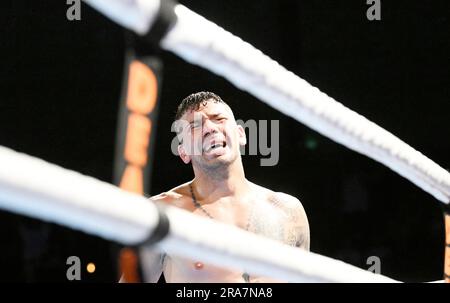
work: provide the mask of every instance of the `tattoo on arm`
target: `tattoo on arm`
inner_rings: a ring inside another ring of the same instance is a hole
[[[289,210],[289,218],[286,224],[286,236],[285,240],[286,244],[293,246],[302,248],[308,250],[310,249],[310,238],[309,227],[306,215],[300,203]]]
[[[284,243],[292,246],[301,248],[309,250],[310,242],[309,226],[306,214],[300,201],[297,199],[291,196],[283,194],[281,195],[279,194],[274,196],[271,200],[276,201],[276,205],[284,212],[285,216],[284,222],[280,225],[284,225],[284,236],[282,239]]]
[[[302,248],[308,250],[310,245],[308,221],[304,210],[300,202],[295,198],[286,195],[286,198],[271,197],[270,201],[273,208],[267,209],[254,209],[249,218],[248,225],[248,230],[257,234],[265,236],[272,239],[277,240],[289,245]],[[283,201],[287,199],[290,201]]]

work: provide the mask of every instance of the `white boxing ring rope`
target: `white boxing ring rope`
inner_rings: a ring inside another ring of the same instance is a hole
[[[129,245],[144,244],[153,232],[159,220],[156,205],[147,199],[136,194],[126,192],[112,185],[57,166],[27,155],[21,154],[0,146],[0,208],[9,211],[62,225],[110,240]],[[174,207],[167,207],[164,212],[170,221],[169,235],[156,244],[157,248],[170,255],[188,258],[223,267],[242,269],[251,274],[267,276],[293,282],[397,282],[391,278],[369,272],[337,260],[285,245],[273,240],[247,232],[236,227],[206,219]]]
[[[378,161],[412,182],[442,202],[448,204],[450,200],[450,173],[431,160],[405,143],[394,135],[338,102],[307,82],[286,69],[254,47],[178,3],[175,7],[177,22],[160,43],[161,47],[174,53],[191,63],[201,66],[225,78],[239,88],[252,94],[272,107],[304,124],[327,137],[349,148]],[[148,32],[157,14],[161,0],[84,0],[89,4],[122,25],[142,35]]]

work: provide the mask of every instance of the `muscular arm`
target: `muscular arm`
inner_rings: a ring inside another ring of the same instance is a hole
[[[253,224],[253,232],[264,235],[273,239],[278,240],[288,245],[304,249],[309,251],[310,247],[310,235],[308,219],[304,209],[300,201],[294,197],[283,193],[276,193],[271,196],[269,200],[274,207],[279,210],[280,216],[276,219],[271,218],[269,213],[261,214],[257,217],[253,216],[250,223]],[[250,281],[254,283],[286,282],[264,277],[251,277]]]
[[[283,242],[291,246],[298,247],[310,251],[310,235],[308,219],[304,209],[300,201],[294,197],[286,195],[288,202],[286,206],[287,219],[285,225],[284,240]]]
[[[282,193],[274,193],[268,198],[269,202],[268,207],[255,209],[249,219],[249,231],[283,242],[284,244],[309,250],[310,244],[310,237],[308,220],[301,202],[295,197]]]

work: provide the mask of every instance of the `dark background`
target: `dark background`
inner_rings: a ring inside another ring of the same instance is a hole
[[[449,1],[382,1],[382,20],[369,22],[366,17],[367,6],[364,0],[340,1],[325,0],[265,1],[208,0],[180,2],[257,47],[286,67],[339,101],[390,131],[444,167],[450,167],[450,132],[448,121],[450,76]],[[277,191],[282,191],[300,198],[307,212],[311,229],[311,250],[365,268],[368,256],[380,256],[382,274],[405,281],[426,281],[442,279],[444,243],[443,221],[440,205],[434,198],[382,165],[341,146],[276,111],[209,72],[187,63],[169,53],[161,53],[164,64],[163,83],[152,181],[150,194],[155,194],[173,187],[192,178],[191,169],[170,153],[170,143],[173,137],[170,128],[175,108],[181,99],[192,92],[203,90],[214,91],[231,105],[238,119],[280,120],[280,161],[276,167],[259,167],[259,156],[244,156],[246,175],[252,181]],[[112,178],[118,104],[121,91],[125,47],[124,30],[83,3],[81,21],[69,22],[66,18],[67,4],[63,1],[2,1],[0,5],[0,144],[109,182]],[[117,275],[115,245],[101,239],[57,226],[0,211],[0,281],[66,281],[67,256],[80,256],[83,266],[92,261],[98,267],[94,274],[82,273],[82,281],[116,281]]]

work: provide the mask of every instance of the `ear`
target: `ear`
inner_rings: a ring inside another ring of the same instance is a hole
[[[178,153],[182,161],[186,164],[190,163],[191,159],[189,155],[186,152],[182,144],[179,144],[178,147]]]
[[[247,144],[247,140],[246,135],[244,128],[240,125],[237,126],[238,131],[239,141],[239,145],[244,146]]]

